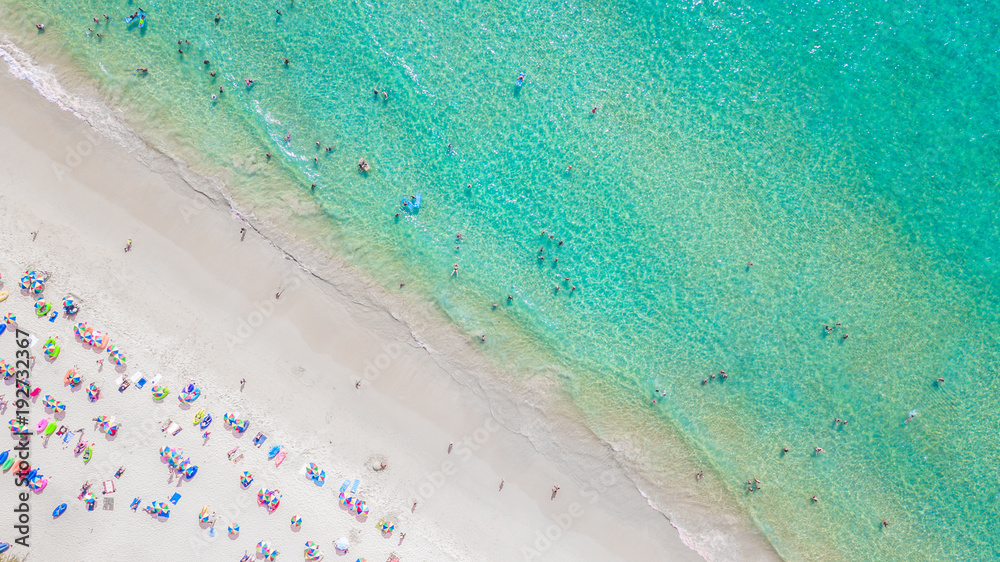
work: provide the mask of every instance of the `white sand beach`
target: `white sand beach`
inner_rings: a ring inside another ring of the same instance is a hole
[[[30,493],[30,549],[15,544],[11,552],[37,560],[238,560],[264,539],[287,560],[300,560],[306,540],[316,542],[329,559],[403,560],[699,560],[674,529],[609,462],[606,469],[581,479],[505,425],[505,409],[531,411],[533,404],[504,404],[469,376],[420,341],[415,329],[396,319],[378,290],[347,270],[332,284],[311,275],[283,248],[251,227],[241,243],[243,223],[220,197],[200,191],[169,158],[152,159],[104,138],[83,120],[47,100],[5,70],[0,75],[0,202],[2,291],[10,292],[0,311],[17,315],[17,327],[36,337],[31,382],[42,391],[30,404],[30,427],[54,415],[42,406],[46,394],[67,405],[57,424],[84,431],[82,440],[95,443],[89,464],[58,436],[31,440],[30,463],[51,479],[42,493]],[[19,290],[18,280],[28,268],[49,273],[43,295],[58,311],[66,294],[78,296],[82,308],[73,320],[61,315],[52,322],[34,313],[34,297]],[[75,340],[73,326],[84,321],[107,335],[128,359],[120,374],[107,356]],[[15,542],[17,488],[9,471],[0,482],[0,541]],[[157,451],[164,445],[181,449],[200,470],[191,480],[173,476]],[[354,515],[337,501],[342,481],[360,479],[357,495],[371,509],[367,518]],[[118,391],[118,379],[140,373],[170,388],[168,397],[154,401],[150,385]],[[165,520],[142,512],[152,501],[166,502],[175,492],[182,496]],[[282,503],[272,514],[256,503],[259,488],[279,489]],[[93,418],[112,415],[122,428],[114,439],[99,432]],[[222,415],[236,412],[251,423],[243,435],[226,429]],[[0,334],[0,357],[13,363],[16,347],[14,333]],[[62,351],[54,361],[45,360],[40,347],[49,336],[58,336]],[[213,416],[208,440],[191,420],[200,408]],[[326,472],[325,486],[316,486],[302,471],[312,461]],[[176,398],[190,380],[201,389],[201,397],[189,405]],[[77,496],[87,480],[98,499],[93,512]],[[10,403],[2,420],[14,417],[14,379],[0,387]],[[65,372],[75,365],[83,384],[74,391],[62,382]],[[197,518],[205,505],[216,515],[215,534]],[[275,444],[288,452],[279,468],[266,457]],[[770,550],[744,547],[745,558],[771,558]],[[342,536],[350,539],[350,552],[338,555],[332,543]],[[90,403],[84,389],[92,382],[101,387],[101,398]],[[382,518],[396,524],[390,536],[375,527]],[[171,419],[183,429],[175,436],[160,430]],[[101,494],[102,481],[113,480],[116,492]],[[239,483],[244,470],[254,475],[247,490]],[[58,519],[50,514],[62,502],[69,507]],[[260,448],[252,443],[258,431],[268,437]],[[230,522],[240,525],[238,537],[226,534]],[[142,500],[138,511],[128,508],[134,497]],[[292,515],[302,517],[301,528],[290,525]],[[112,477],[120,465],[126,469],[120,480]],[[113,510],[104,509],[105,497],[114,499]],[[0,452],[17,444],[8,436]],[[238,463],[226,458],[236,446]]]

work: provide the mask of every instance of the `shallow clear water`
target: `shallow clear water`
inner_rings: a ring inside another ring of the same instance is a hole
[[[598,433],[642,436],[670,423],[716,472],[786,558],[905,559],[993,559],[1000,556],[997,453],[1000,214],[1000,61],[996,40],[1000,11],[956,2],[695,3],[451,2],[218,2],[214,11],[194,2],[147,1],[145,30],[121,22],[138,4],[124,2],[12,0],[8,7],[20,23],[46,21],[45,41],[67,51],[144,133],[210,166],[232,169],[234,194],[249,207],[276,209],[314,225],[312,235],[390,286],[403,280],[432,300],[498,360],[528,369],[553,362],[568,390]],[[400,208],[400,198],[419,193],[423,204],[417,213]],[[102,38],[84,33],[103,12],[112,18],[95,26]],[[362,155],[374,166],[366,176],[355,171]],[[745,480],[762,479],[761,491],[747,493]],[[701,381],[723,369],[729,378]]]

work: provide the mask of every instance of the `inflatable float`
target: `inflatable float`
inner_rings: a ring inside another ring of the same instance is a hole
[[[61,504],[55,508],[52,514],[54,518],[58,517],[67,509],[67,505],[68,504],[65,503]]]
[[[0,292],[0,302],[2,302],[8,298],[9,297],[9,293],[7,292]]]

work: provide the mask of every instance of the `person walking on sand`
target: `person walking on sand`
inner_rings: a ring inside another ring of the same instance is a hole
[[[453,441],[451,444],[450,442],[447,451],[449,455],[452,451],[453,447]]]
[[[502,479],[499,485],[499,490],[497,491],[502,491],[502,488],[503,490],[505,480],[503,479]]]
[[[128,252],[131,250],[132,246],[132,240],[128,238],[127,243],[124,249],[124,252]]]
[[[247,231],[248,230],[244,227],[243,229],[242,227],[240,231],[241,235],[241,242],[244,241],[245,236]]]
[[[550,499],[553,500],[556,496],[557,492],[559,491],[560,487],[556,485],[556,486],[553,487]]]
[[[241,378],[240,383],[241,391],[243,390],[246,382],[246,380],[245,378]]]

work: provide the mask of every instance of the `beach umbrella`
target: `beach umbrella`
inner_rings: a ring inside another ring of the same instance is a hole
[[[31,276],[25,275],[20,279],[20,283],[19,285],[22,290],[30,290],[33,279]]]
[[[231,523],[228,527],[228,533],[231,535],[238,535],[240,528],[238,524],[234,522],[235,523]]]
[[[152,388],[152,394],[154,398],[158,400],[163,398],[169,394],[169,387],[154,385]]]
[[[16,371],[14,366],[1,360],[0,361],[0,372],[5,380],[15,375]]]
[[[100,397],[100,391],[99,387],[97,387],[95,383],[91,383],[86,391],[89,401],[94,402]]]
[[[25,429],[25,425],[17,423],[16,419],[12,419],[8,422],[9,424],[9,428],[12,433],[24,433]]]
[[[109,336],[106,334],[99,331],[93,331],[91,341],[93,346],[99,350],[105,349],[109,341]],[[118,363],[115,359],[116,355],[121,353],[115,348],[111,353],[111,359],[117,363]]]
[[[200,522],[205,523],[209,522],[209,512],[211,506],[207,505],[202,508],[200,512],[199,517]]]
[[[240,479],[241,484],[245,489],[252,483],[253,479],[253,475],[245,470]]]
[[[201,393],[200,389],[191,387],[194,388],[191,390],[186,389],[178,396],[178,400],[182,402],[189,403],[193,402],[199,397]]]
[[[119,428],[119,424],[111,425],[107,423],[104,430],[107,435],[112,436],[112,437],[116,435]]]
[[[36,279],[31,282],[31,291],[35,294],[40,294],[44,289],[44,283],[40,280]]]
[[[263,540],[262,540],[257,543],[256,547],[256,551],[258,555],[262,555],[263,556],[268,554],[271,550],[270,544]]]
[[[56,344],[56,339],[49,337],[43,345],[43,353],[48,357],[54,359],[58,356],[61,347]]]
[[[362,515],[366,516],[369,514],[369,510],[366,505],[365,501],[358,501],[355,510],[358,515]]]
[[[11,325],[16,323],[16,316],[12,313],[6,313],[4,316],[4,321],[7,326]]]
[[[75,367],[67,371],[64,377],[64,383],[69,385],[72,388],[74,388],[80,384],[82,380]]]
[[[341,537],[335,542],[335,546],[338,550],[343,552],[347,552],[349,548],[349,540],[345,537]]]
[[[270,561],[275,561],[277,557],[279,553],[280,552],[276,550],[272,550],[265,558],[265,560]]]
[[[74,327],[74,333],[77,338],[82,338],[84,334],[87,329],[87,322],[78,322]]]
[[[291,521],[291,525],[296,527],[297,528],[301,526],[302,522],[302,518],[298,516],[292,516]]]
[[[34,302],[34,307],[38,316],[46,315],[51,309],[51,304],[44,300],[44,299],[40,297]]]
[[[78,306],[75,300],[71,295],[67,295],[67,296],[63,298],[62,302],[64,310],[67,314],[72,314],[78,311]]]

